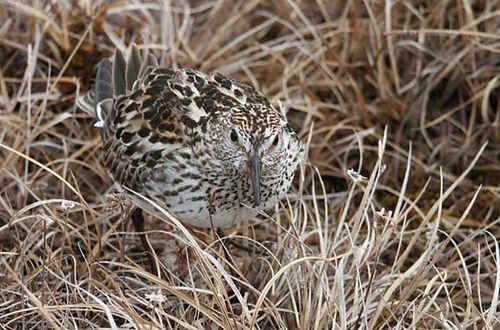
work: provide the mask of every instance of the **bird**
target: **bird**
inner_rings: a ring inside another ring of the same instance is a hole
[[[98,63],[93,87],[84,95],[77,99],[77,105],[96,119],[94,126],[100,129],[103,153],[102,162],[109,176],[119,190],[130,196],[136,206],[131,216],[137,232],[144,232],[143,210],[155,214],[154,207],[130,192],[131,190],[150,199],[160,201],[182,224],[205,228],[225,228],[256,217],[258,213],[272,208],[287,194],[299,164],[304,158],[305,146],[280,110],[253,87],[218,73],[206,73],[188,68],[177,69],[160,67],[155,57],[145,50],[142,55],[136,44],[131,44],[126,57],[117,47],[111,58],[103,59]],[[140,237],[146,249],[150,250],[145,237]]]

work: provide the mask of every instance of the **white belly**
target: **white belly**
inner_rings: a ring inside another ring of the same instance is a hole
[[[275,206],[278,201],[277,196],[268,200],[257,208],[242,205],[240,204],[238,208],[235,200],[233,207],[227,208],[220,207],[210,208],[207,202],[203,201],[199,201],[190,203],[181,203],[169,208],[164,207],[168,212],[181,222],[186,225],[205,228],[212,228],[212,221],[215,228],[224,228],[236,225],[239,222],[253,219],[258,215],[259,211],[268,210]],[[129,194],[134,203],[139,207],[152,214],[160,218],[166,219],[165,215],[154,206],[142,198],[133,194]],[[213,213],[209,214],[211,210]]]
[[[237,211],[224,211],[216,212],[210,216],[208,209],[204,209],[202,212],[195,212],[185,213],[176,217],[184,224],[197,227],[208,228],[212,227],[212,221],[214,227],[219,228],[224,228],[233,226],[237,224],[238,222],[252,219],[256,216],[258,212],[252,209],[248,208],[242,208]],[[172,210],[173,214],[176,214],[175,210]]]

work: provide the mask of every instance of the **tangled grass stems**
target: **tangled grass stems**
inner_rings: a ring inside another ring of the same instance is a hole
[[[172,1],[156,2],[118,1],[0,1],[0,249],[0,328],[189,328],[262,329],[497,328],[499,323],[500,250],[500,134],[498,44],[499,17],[497,1],[413,2],[325,1]],[[132,41],[154,52],[164,66],[197,68],[206,71],[219,71],[257,87],[283,111],[309,146],[309,157],[287,199],[255,221],[231,228],[222,239],[211,232],[186,228],[158,204],[158,217],[147,216],[147,228],[162,274],[149,273],[137,236],[129,227],[127,201],[115,195],[100,161],[100,139],[88,115],[75,109],[74,98],[89,87],[95,64],[117,47],[123,48]],[[235,239],[245,251],[227,243]]]

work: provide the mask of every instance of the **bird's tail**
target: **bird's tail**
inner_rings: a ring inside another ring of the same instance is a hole
[[[129,51],[129,54],[126,60],[122,52],[116,48],[114,54],[111,59],[104,59],[98,63],[95,83],[90,91],[77,99],[77,104],[82,110],[96,118],[96,122],[94,126],[102,128],[106,126],[106,120],[109,115],[113,116],[112,112],[113,106],[113,100],[117,97],[128,93],[137,89],[142,80],[153,68],[158,66],[156,59],[149,53],[145,55],[143,60],[136,45],[132,44]]]

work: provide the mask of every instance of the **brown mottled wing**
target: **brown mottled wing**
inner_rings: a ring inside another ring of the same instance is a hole
[[[115,181],[132,189],[140,189],[141,185],[147,180],[152,170],[162,165],[169,154],[182,146],[183,136],[183,128],[181,124],[181,115],[182,111],[179,106],[178,98],[173,95],[169,95],[165,82],[173,77],[173,71],[164,69],[152,69],[139,84],[136,84],[131,92],[115,100],[104,125],[106,139],[103,138],[104,152],[104,164]]]
[[[140,189],[141,184],[148,178],[152,169],[160,165],[159,159],[164,155],[179,147],[182,140],[180,121],[179,101],[174,94],[169,96],[167,82],[174,77],[174,71],[166,69],[159,69],[156,61],[153,56],[148,54],[142,59],[138,49],[133,45],[126,60],[120,51],[116,50],[111,60],[106,59],[100,62],[98,66],[94,88],[86,95],[78,100],[78,105],[88,113],[94,113],[97,121],[95,126],[101,128],[101,132],[103,144],[104,164],[110,175],[116,182],[133,189]]]

